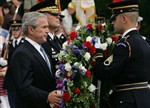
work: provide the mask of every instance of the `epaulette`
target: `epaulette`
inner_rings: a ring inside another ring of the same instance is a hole
[[[123,42],[121,42],[115,45],[118,46],[127,47],[128,45],[129,51],[129,59],[131,56],[131,47],[128,41],[126,40],[131,36],[129,35],[126,36],[121,39],[125,41]]]

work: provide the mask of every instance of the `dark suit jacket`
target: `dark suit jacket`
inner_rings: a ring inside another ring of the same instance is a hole
[[[113,51],[113,55],[112,62],[110,60],[106,60],[105,63],[111,62],[107,65],[103,65],[105,64],[99,60],[98,62],[97,60],[97,69],[96,73],[98,78],[101,80],[106,80],[111,79],[113,83],[113,84],[118,85],[134,83],[143,82],[148,82],[148,81],[150,78],[150,53],[150,47],[147,43],[142,37],[137,30],[134,30],[130,32],[116,44]],[[150,96],[150,92],[149,88],[144,88],[146,89],[130,90],[117,92],[113,91],[115,92],[111,95],[111,102],[114,107],[118,106],[124,103],[130,103],[135,105],[136,107],[141,108],[150,108],[150,102],[149,104]],[[117,107],[117,108],[121,108],[120,107]],[[122,108],[124,108],[125,107],[121,107]]]
[[[56,85],[55,84],[55,78],[52,76],[51,75],[48,67],[42,56],[40,54],[29,42],[25,41],[15,52],[11,60],[11,64],[10,66],[12,70],[13,74],[14,81],[15,87],[16,104],[16,108],[49,108],[49,104],[47,104],[47,102],[48,94],[55,89]]]

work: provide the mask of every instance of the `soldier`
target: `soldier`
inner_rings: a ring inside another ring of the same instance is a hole
[[[65,32],[63,26],[62,20],[65,16],[64,15],[60,15],[60,26],[55,30],[55,34],[59,39],[61,42],[62,43],[64,43],[67,39],[67,35],[66,37]]]
[[[103,62],[101,57],[103,56],[101,55],[100,54],[98,59],[97,57],[97,61],[96,74],[99,80],[111,80],[115,87],[115,89],[111,95],[110,96],[109,105],[110,103],[111,108],[150,108],[150,102],[149,104],[150,96],[150,90],[148,87],[148,81],[150,77],[150,71],[149,73],[150,67],[150,48],[146,41],[143,39],[136,27],[137,20],[139,16],[139,1],[137,0],[114,0],[112,4],[108,5],[112,10],[113,15],[112,16],[112,24],[114,28],[114,32],[118,34],[123,34],[121,39],[120,40],[115,46],[112,55]]]
[[[58,60],[57,55],[60,51],[61,49],[62,43],[55,34],[55,30],[59,27],[60,27],[60,19],[61,15],[58,8],[57,7],[54,2],[44,1],[45,2],[41,2],[33,6],[30,10],[31,11],[36,11],[44,13],[48,18],[49,27],[49,31],[50,31],[48,35],[49,35],[47,39],[47,40],[48,41],[43,44],[42,45],[46,51],[49,56],[52,57],[52,62],[53,64],[52,63],[52,67],[53,65],[55,72],[58,66]]]
[[[13,20],[9,23],[11,24],[10,31],[10,37],[9,37],[10,39],[8,43],[9,44],[8,47],[8,69],[7,69],[4,81],[4,87],[7,89],[9,102],[11,108],[15,108],[14,95],[14,84],[11,82],[13,82],[12,79],[12,70],[10,68],[10,61],[12,57],[12,56],[15,51],[20,45],[24,43],[24,37],[22,35],[22,29],[21,31],[22,21],[20,20]]]
[[[137,27],[136,25],[137,30],[139,30],[140,32],[141,26],[141,22],[143,21],[143,17],[139,16],[137,22]],[[149,45],[150,43],[150,41],[148,37],[144,36],[142,36],[144,40],[146,40]]]

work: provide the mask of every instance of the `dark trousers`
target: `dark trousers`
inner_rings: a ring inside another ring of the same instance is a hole
[[[10,108],[15,108],[15,99],[14,92],[10,91],[8,91],[8,98],[10,106]]]

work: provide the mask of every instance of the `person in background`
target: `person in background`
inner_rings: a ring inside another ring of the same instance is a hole
[[[10,26],[10,21],[14,19],[13,18],[15,13],[16,6],[11,2],[6,2],[3,6],[2,8],[4,17],[4,22],[2,26],[3,28],[9,30]],[[17,18],[16,16],[15,20],[21,20],[21,16],[17,14]]]
[[[97,75],[97,78],[103,81],[107,80],[111,80],[114,85],[115,88],[109,98],[109,102],[110,108],[150,108],[150,90],[148,86],[148,81],[150,77],[150,71],[149,73],[150,67],[150,50],[149,46],[145,40],[142,37],[139,32],[136,28],[137,21],[139,16],[139,6],[140,2],[137,0],[123,0],[119,1],[113,1],[109,6],[112,10],[112,23],[114,30],[115,34],[122,34],[122,38],[120,40],[115,46],[111,56],[109,57],[104,61],[103,62],[103,57],[100,53],[97,57],[96,70],[95,74]]]
[[[72,16],[75,12],[76,8],[74,4],[72,3],[74,2],[70,2],[68,5],[67,9],[64,10],[60,13],[65,16],[62,20],[63,25],[64,29],[66,35],[69,36],[72,31],[73,27],[73,23]]]
[[[62,45],[67,39],[67,36],[65,34],[62,22],[62,19],[66,16],[60,15],[60,26],[55,30],[55,34],[61,42]]]
[[[6,72],[7,60],[6,61],[3,57],[3,53],[4,45],[6,38],[5,38],[7,35],[8,31],[2,28],[1,26],[3,23],[3,16],[4,15],[0,14],[0,108],[10,108],[9,105],[8,100],[7,93],[6,89],[3,88],[3,84],[4,78]]]
[[[53,68],[51,65],[51,59],[46,53],[41,45],[43,43],[47,41],[48,32],[49,32],[47,16],[41,13],[37,12],[28,12],[24,14],[22,21],[23,21],[22,26],[22,31],[25,37],[25,41],[21,46],[17,48],[13,55],[10,63],[10,67],[12,70],[13,75],[13,79],[15,86],[15,102],[16,108],[50,108],[49,104],[58,105],[59,105],[60,99],[61,101],[62,94],[57,94],[57,90],[55,90],[56,85]]]
[[[139,16],[137,22],[137,27],[136,25],[137,30],[139,30],[140,32],[141,26],[141,21],[143,21],[143,17]],[[150,39],[144,36],[142,36],[144,40],[146,40],[149,45],[150,45]]]
[[[57,55],[60,51],[62,47],[62,44],[60,39],[58,39],[58,38],[55,34],[56,29],[59,27],[60,27],[60,19],[62,15],[61,14],[58,8],[54,2],[44,1],[45,2],[41,2],[37,4],[32,7],[31,7],[30,11],[37,11],[45,14],[48,18],[49,27],[49,31],[47,39],[47,42],[43,43],[42,45],[47,53],[52,59],[52,66],[54,67],[54,71],[56,72],[58,65],[58,61],[59,63],[57,56]]]
[[[8,94],[9,103],[11,108],[15,108],[15,103],[14,99],[15,101],[14,94],[14,86],[12,78],[12,72],[10,68],[10,61],[12,57],[13,54],[18,47],[22,44],[23,44],[24,40],[24,37],[22,35],[22,29],[21,31],[22,21],[20,20],[13,20],[9,23],[11,24],[10,31],[10,39],[12,40],[9,40],[8,45],[8,56],[7,61],[8,59],[8,64],[7,68],[8,66],[6,73],[4,81],[4,88],[7,90]]]

